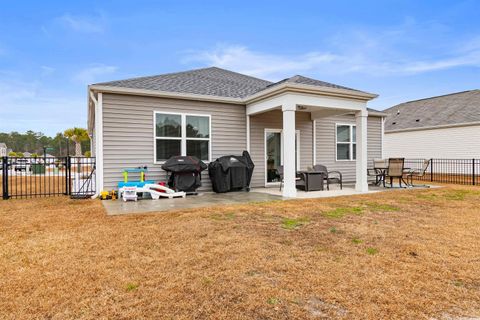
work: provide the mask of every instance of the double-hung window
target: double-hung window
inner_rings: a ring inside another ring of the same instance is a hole
[[[159,162],[167,160],[173,156],[194,156],[205,161],[210,161],[210,147],[211,139],[210,116],[204,115],[178,114],[155,112],[155,160]]]
[[[336,124],[336,161],[349,160],[356,160],[356,126],[348,124]]]

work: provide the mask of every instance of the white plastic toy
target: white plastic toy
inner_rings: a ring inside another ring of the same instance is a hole
[[[127,187],[123,187],[121,192],[123,201],[137,201],[138,198],[137,193],[138,192],[139,192],[137,187],[133,186],[129,186]]]
[[[157,200],[161,197],[170,198],[179,197],[186,198],[186,193],[182,191],[181,192],[177,192],[165,186],[158,184],[146,184],[142,187],[134,187],[126,186],[119,189],[119,192],[122,196],[125,202],[124,193],[133,188],[135,189],[135,201],[137,200],[136,193],[148,193],[153,200]]]

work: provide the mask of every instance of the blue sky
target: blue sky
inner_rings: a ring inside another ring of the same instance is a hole
[[[11,1],[3,3],[0,10],[0,131],[25,131],[30,129],[52,135],[68,127],[86,125],[86,84],[103,81],[185,70],[213,65],[271,80],[278,80],[297,74],[377,93],[381,96],[369,104],[372,108],[383,109],[404,101],[453,92],[480,88],[480,1],[465,1],[251,1]]]

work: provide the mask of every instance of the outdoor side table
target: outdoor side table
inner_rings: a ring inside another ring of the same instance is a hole
[[[305,191],[323,191],[324,189],[324,183],[325,175],[323,172],[313,171],[299,171],[298,173],[303,175],[305,178]]]

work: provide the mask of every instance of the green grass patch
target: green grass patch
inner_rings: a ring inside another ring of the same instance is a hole
[[[477,192],[469,190],[451,190],[447,192],[446,191],[445,198],[449,200],[461,201],[465,200],[466,196],[471,195],[475,195],[478,193]]]
[[[353,242],[351,243],[357,244],[361,244],[363,241],[362,240],[357,238],[353,238],[351,241]]]
[[[138,289],[139,285],[135,283],[127,283],[125,287],[126,291],[128,292],[133,291]]]
[[[282,228],[289,230],[293,230],[299,228],[304,225],[308,224],[311,221],[307,218],[284,218],[282,221]]]
[[[279,303],[280,303],[280,299],[279,299],[275,297],[272,297],[268,299],[267,302],[267,303],[271,305],[275,305]]]
[[[202,278],[202,283],[205,285],[209,285],[213,283],[213,279],[205,276],[205,277]]]
[[[434,193],[419,193],[415,195],[416,197],[417,198],[423,200],[434,200],[438,199],[438,195]]]
[[[329,218],[341,218],[347,215],[354,214],[358,215],[362,214],[364,209],[361,207],[340,207],[335,209],[324,212],[323,211],[323,215]]]
[[[218,221],[233,220],[235,217],[235,213],[233,212],[227,212],[229,213],[219,214],[214,214],[209,217],[212,219]]]
[[[384,204],[372,202],[369,202],[365,204],[369,210],[377,212],[390,212],[399,211],[400,209],[399,207],[388,204]]]
[[[367,254],[372,255],[374,255],[378,253],[378,249],[371,247],[370,247],[366,249]]]
[[[464,286],[464,282],[460,280],[456,279],[458,280],[454,280],[453,282],[454,286],[458,287],[462,287]]]
[[[337,227],[332,227],[328,230],[332,233],[336,233],[339,231],[335,228]]]

